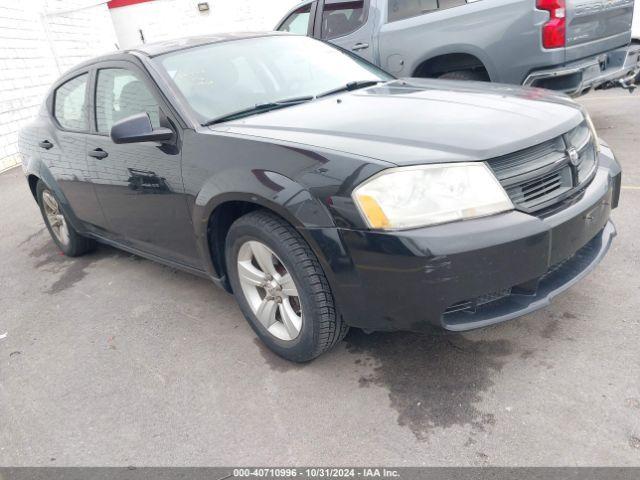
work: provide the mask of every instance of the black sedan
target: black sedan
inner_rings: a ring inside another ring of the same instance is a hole
[[[341,341],[350,325],[368,330],[424,330],[435,326],[457,331],[485,326],[532,312],[581,278],[603,258],[615,234],[609,213],[618,203],[621,173],[611,150],[599,141],[587,113],[566,97],[539,90],[466,82],[394,78],[352,54],[303,36],[272,34],[233,34],[185,39],[112,54],[79,65],[55,83],[36,119],[22,130],[19,143],[28,182],[55,243],[69,257],[87,253],[98,241],[207,277],[236,296],[240,308],[259,337],[279,355],[298,362],[312,359]]]

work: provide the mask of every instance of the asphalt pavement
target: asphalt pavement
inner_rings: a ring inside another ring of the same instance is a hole
[[[336,349],[307,365],[293,365],[268,352],[257,340],[231,297],[204,280],[108,247],[76,260],[61,256],[51,241],[19,168],[0,175],[0,466],[243,465],[519,465],[640,465],[640,95],[617,90],[593,92],[580,100],[590,111],[601,136],[612,146],[624,168],[621,206],[612,214],[619,233],[609,254],[596,270],[542,311],[494,327],[463,334],[421,335],[411,333],[371,334],[353,330]]]

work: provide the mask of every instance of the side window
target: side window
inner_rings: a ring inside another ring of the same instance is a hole
[[[56,89],[54,97],[54,116],[63,128],[71,130],[87,130],[86,99],[86,91],[88,75],[85,73],[68,81]]]
[[[389,0],[388,22],[392,22],[429,13],[438,9],[438,0]]]
[[[281,25],[278,30],[303,35],[307,35],[308,31],[311,8],[311,4],[307,4],[294,11]]]
[[[463,5],[479,0],[389,0],[388,22],[392,22],[421,15],[438,10],[442,10]]]
[[[118,68],[98,69],[95,98],[96,114],[96,128],[99,133],[109,134],[113,124],[127,117],[144,112],[148,113],[154,128],[159,127],[159,106],[145,84],[135,74],[128,70]]]
[[[469,2],[465,0],[439,0],[439,8],[442,9],[446,9],[464,5]]]
[[[368,12],[365,10],[364,0],[351,1],[337,0],[326,0],[322,14],[322,39],[329,40],[349,34],[360,28],[366,21]]]

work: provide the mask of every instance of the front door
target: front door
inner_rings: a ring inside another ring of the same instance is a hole
[[[124,244],[188,266],[197,267],[199,263],[193,227],[186,204],[181,173],[181,153],[178,140],[174,146],[149,142],[126,144],[114,144],[109,136],[112,124],[132,115],[147,112],[154,127],[165,126],[177,130],[177,123],[167,115],[168,109],[159,98],[153,84],[145,73],[129,62],[112,62],[95,71],[92,113],[92,133],[87,140],[87,152],[90,170],[93,174],[96,193],[109,223],[112,236]]]
[[[316,23],[314,31],[314,36],[323,40],[328,41],[355,53],[369,61],[375,63],[376,58],[373,40],[374,21],[370,12],[370,0],[323,0],[319,6],[319,11],[316,17]]]

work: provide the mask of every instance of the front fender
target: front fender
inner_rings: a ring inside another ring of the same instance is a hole
[[[299,231],[316,252],[320,251],[315,241],[307,232],[308,229],[335,227],[334,220],[328,209],[304,187],[278,172],[256,169],[251,170],[251,175],[247,175],[246,170],[234,169],[221,172],[206,181],[196,197],[193,212],[193,224],[200,255],[205,260],[207,270],[215,276],[219,276],[211,259],[211,241],[208,229],[210,218],[219,207],[229,202],[244,202],[260,206],[277,214],[283,218]]]
[[[327,208],[304,187],[293,180],[277,172],[253,168],[248,176],[246,170],[237,169],[225,171],[215,175],[205,182],[195,200],[194,221],[195,228],[202,228],[202,223],[206,224],[210,216],[219,205],[231,201],[244,201],[258,204],[275,211],[283,216],[294,226],[307,228],[335,226],[333,218]]]

